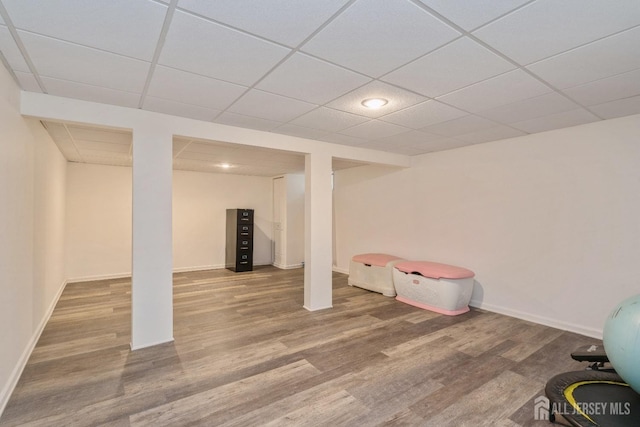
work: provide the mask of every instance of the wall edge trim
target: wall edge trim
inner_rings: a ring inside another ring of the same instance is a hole
[[[589,337],[602,340],[603,334],[603,329],[588,328],[572,323],[537,315],[531,313],[515,310],[497,305],[484,303],[483,302],[471,299],[469,306],[520,319],[566,331],[572,332]]]
[[[0,415],[1,417],[19,380],[36,345],[58,302],[66,286],[69,282],[65,279],[60,286],[57,292],[37,327],[34,331],[22,354],[12,372],[7,382],[0,393]]]

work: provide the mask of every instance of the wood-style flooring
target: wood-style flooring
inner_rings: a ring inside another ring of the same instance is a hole
[[[130,279],[116,279],[67,285],[37,345],[0,420],[1,426],[164,426],[221,426],[288,425],[357,426],[390,425],[417,426],[549,426],[548,422],[534,420],[533,399],[543,394],[544,383],[557,373],[586,367],[570,358],[570,352],[594,339],[477,309],[463,315],[450,317],[422,310],[372,292],[348,286],[346,274],[333,273],[333,308],[310,313],[303,306],[303,270],[281,270],[268,266],[244,274],[221,270],[174,274],[174,342],[132,352],[130,348]]]

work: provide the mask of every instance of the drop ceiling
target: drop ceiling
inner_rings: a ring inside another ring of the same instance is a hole
[[[147,110],[223,124],[408,155],[421,154],[640,113],[640,5],[637,0],[474,0],[295,0],[188,0],[170,1],[136,0],[0,0],[0,58],[23,90]],[[109,141],[72,136],[76,130],[90,132],[89,128],[47,123],[52,134],[67,134],[65,157],[72,161],[130,163],[123,132],[113,131]],[[212,142],[178,140],[174,141],[176,167],[224,161],[214,153],[224,149],[233,153],[233,146]],[[380,110],[368,110],[360,104],[364,98],[383,97],[390,102]],[[274,163],[300,162],[301,155],[272,151]],[[268,153],[254,149],[254,157],[265,159]]]

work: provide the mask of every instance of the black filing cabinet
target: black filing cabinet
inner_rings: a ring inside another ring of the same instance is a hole
[[[253,245],[254,223],[254,209],[227,209],[226,214],[226,268],[236,272],[253,271]]]

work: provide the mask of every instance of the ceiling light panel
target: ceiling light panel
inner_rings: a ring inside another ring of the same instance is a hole
[[[248,86],[254,83],[289,53],[290,49],[285,48],[180,11],[176,10],[159,59],[159,64],[167,65],[171,67],[230,82]]]
[[[620,0],[612,1],[590,0],[538,0],[474,32],[473,34],[523,65],[531,63],[640,24],[640,9],[636,0]]]
[[[262,0],[255,2],[250,2],[234,0],[180,0],[178,6],[229,25],[283,44],[293,47],[297,46],[315,30],[347,3],[348,0],[298,0],[294,1],[268,0]],[[296,19],[291,19],[292,15]]]
[[[459,36],[458,32],[411,2],[404,0],[361,0],[356,2],[329,24],[312,39],[303,46],[302,50],[372,77],[378,77],[409,61],[438,47]]]
[[[383,82],[377,81],[373,81],[326,104],[326,106],[332,108],[371,118],[376,118],[425,101],[426,97],[404,90]],[[369,98],[383,98],[389,101],[385,108],[376,110],[367,108],[361,104],[362,100]]]
[[[51,1],[29,0],[2,0],[16,28],[79,44],[149,61],[152,59],[167,10],[167,6],[146,0],[120,0],[98,1],[66,0]]]

